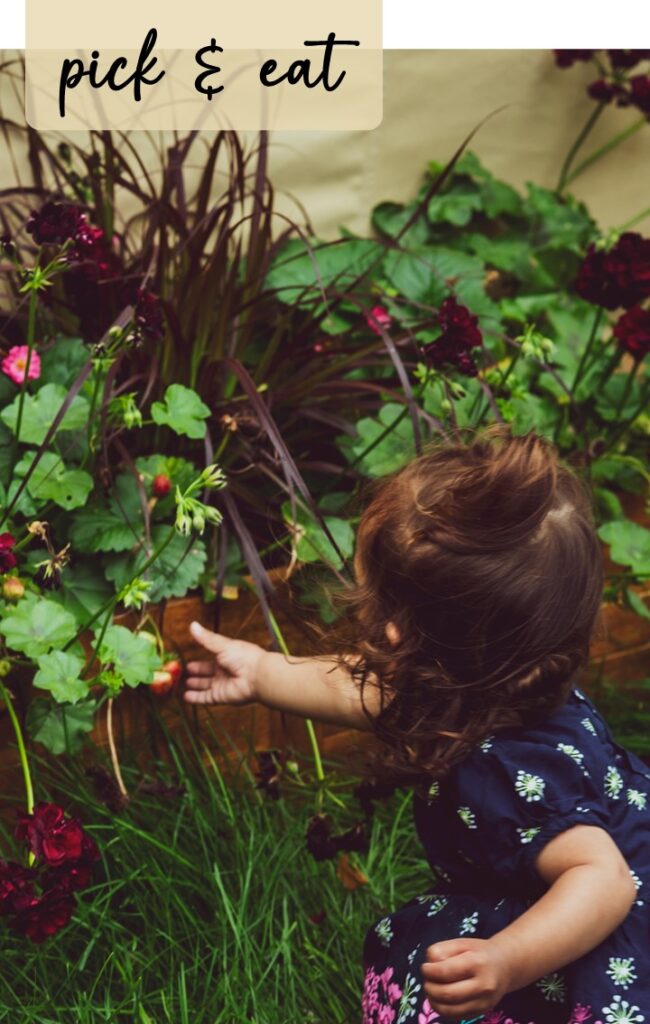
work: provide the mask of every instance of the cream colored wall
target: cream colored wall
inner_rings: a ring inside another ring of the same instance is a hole
[[[553,188],[564,156],[594,106],[583,88],[593,77],[592,67],[579,64],[568,71],[557,70],[549,50],[425,51],[385,51],[384,123],[375,131],[340,133],[285,133],[272,136],[271,174],[283,212],[296,216],[292,195],[304,205],[319,236],[335,237],[341,224],[359,233],[367,230],[371,207],[383,198],[401,201],[413,196],[428,160],[447,160],[467,134],[492,113],[470,144],[492,172],[519,187],[529,180]],[[604,228],[619,226],[650,205],[650,124],[585,173],[572,187]],[[638,119],[633,111],[608,108],[584,150],[586,154]],[[0,152],[0,188],[13,183],[13,174],[5,152]],[[11,98],[3,93],[2,104],[5,110]],[[650,230],[650,217],[641,225]]]

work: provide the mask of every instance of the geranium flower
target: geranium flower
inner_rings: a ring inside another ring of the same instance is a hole
[[[33,885],[36,872],[17,863],[0,861],[0,916],[18,912],[24,907],[30,905],[34,897],[34,890]]]
[[[614,328],[613,332],[620,347],[628,352],[637,360],[642,360],[650,351],[650,311],[638,305],[633,307],[621,316]]]
[[[12,550],[16,542],[14,537],[9,533],[4,533],[0,535],[0,573],[5,573],[16,567],[17,560]]]
[[[643,113],[650,117],[650,76],[641,74],[635,76],[630,79],[629,84],[630,90],[629,95],[631,104],[637,107]]]
[[[553,52],[555,57],[556,65],[560,68],[565,69],[571,67],[575,62],[580,61],[586,62],[592,58],[595,51],[591,50],[567,49],[554,49]]]
[[[455,366],[460,372],[468,376],[476,376],[478,370],[468,349],[482,345],[482,335],[478,327],[478,318],[472,315],[467,307],[460,305],[452,295],[443,301],[438,313],[438,321],[443,333],[434,341],[426,345],[424,349],[425,355],[434,366],[439,367],[448,364]]]
[[[633,67],[641,61],[650,57],[650,50],[620,50],[612,49],[607,51],[612,67],[618,69],[628,69]]]
[[[58,887],[54,887],[47,890],[39,897],[35,897],[10,919],[10,926],[17,932],[26,936],[37,944],[54,935],[69,923],[75,903],[74,897],[68,890]]]
[[[135,303],[135,314],[134,318],[136,329],[139,333],[153,341],[160,341],[164,335],[164,319],[159,297],[146,289],[141,289],[136,292]]]
[[[381,336],[381,328],[389,328],[392,323],[392,318],[386,309],[379,304],[371,309],[370,313],[366,318],[366,322],[372,331],[379,336]]]
[[[315,815],[308,822],[306,841],[307,848],[316,861],[320,861],[333,858],[337,852],[337,847],[331,835],[331,822],[327,815]]]
[[[12,346],[0,365],[3,372],[17,385],[21,385],[25,379],[25,373],[28,361],[29,349],[26,345]],[[35,380],[39,378],[41,373],[41,362],[40,357],[36,351],[32,350],[27,376],[27,380]]]
[[[576,292],[587,301],[612,311],[621,307],[628,308],[638,303],[650,294],[650,239],[646,239],[636,232],[625,232],[609,251],[596,249],[593,244],[589,247],[575,283]]]
[[[48,868],[43,877],[42,884],[44,889],[58,888],[69,891],[86,889],[92,880],[93,864],[100,859],[100,854],[96,844],[92,838],[83,832],[81,854],[77,860],[64,862],[58,867]]]
[[[32,212],[26,224],[26,229],[38,245],[49,244],[56,244],[60,245],[70,239],[75,238],[81,227],[87,223],[85,215],[80,207],[72,204],[48,201],[37,211]]]
[[[272,799],[278,799],[280,795],[279,784],[283,765],[286,759],[281,750],[266,750],[257,753],[257,768],[254,773],[257,780],[256,788],[264,790]]]
[[[40,802],[35,806],[33,814],[19,813],[15,834],[16,838],[27,841],[31,851],[38,860],[51,867],[57,867],[68,861],[78,860],[82,855],[84,847],[84,833],[81,825],[76,819],[67,817],[61,807],[55,804]]]
[[[614,99],[618,91],[618,86],[614,83],[602,78],[591,83],[587,88],[588,95],[593,99],[599,102],[609,103]]]

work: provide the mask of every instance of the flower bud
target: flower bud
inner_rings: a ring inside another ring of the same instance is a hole
[[[10,659],[0,659],[0,678],[5,678],[9,673],[12,667]]]
[[[2,586],[2,592],[5,599],[13,601],[18,601],[25,595],[25,586],[22,580],[15,576],[9,576],[4,579]]]
[[[156,475],[153,480],[152,487],[152,491],[155,496],[159,498],[164,498],[170,493],[172,485],[169,476],[162,473]]]

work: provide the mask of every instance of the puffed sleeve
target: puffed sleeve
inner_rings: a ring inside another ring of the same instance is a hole
[[[611,811],[603,787],[602,773],[597,762],[592,763],[582,750],[571,743],[495,738],[484,742],[459,769],[453,789],[459,850],[465,857],[501,877],[541,882],[535,867],[535,860],[545,845],[557,835],[577,825],[597,826],[609,832]]]

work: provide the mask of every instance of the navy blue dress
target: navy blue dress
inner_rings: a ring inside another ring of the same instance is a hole
[[[517,919],[546,889],[533,864],[544,845],[560,833],[578,824],[602,827],[611,835],[626,859],[637,888],[637,900],[621,925],[602,943],[574,963],[504,997],[498,1007],[473,1020],[491,1024],[650,1024],[650,829],[650,770],[639,758],[615,743],[603,718],[582,692],[574,688],[565,706],[536,728],[505,730],[486,739],[440,783],[432,784],[428,801],[414,797],[415,825],[437,880],[431,893],[419,896],[375,922],[366,934],[363,951],[365,977],[362,1001],[363,1024],[446,1024],[427,1001],[419,968],[431,943],[463,936],[488,938]]]

